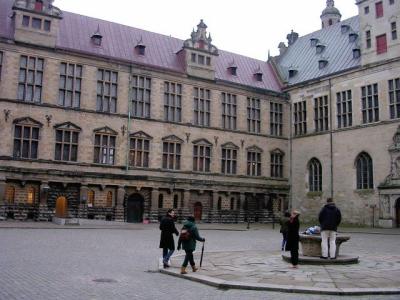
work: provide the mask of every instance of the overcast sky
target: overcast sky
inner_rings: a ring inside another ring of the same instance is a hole
[[[220,49],[244,55],[266,61],[269,49],[273,56],[278,54],[277,45],[282,41],[287,42],[286,36],[292,29],[302,35],[308,34],[321,28],[320,16],[322,11],[326,6],[326,0],[203,0],[199,1],[187,0],[56,0],[53,4],[62,10],[102,19],[154,32],[172,36],[184,40],[189,38],[192,30],[203,19],[213,40],[213,44]],[[358,14],[358,10],[354,0],[335,0],[335,6],[340,10],[343,20]]]

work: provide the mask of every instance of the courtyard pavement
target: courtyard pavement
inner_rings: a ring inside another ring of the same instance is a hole
[[[400,229],[387,230],[362,228],[343,228],[347,232],[351,232],[351,240],[341,246],[342,253],[359,255],[360,265],[350,266],[322,267],[301,265],[298,270],[293,270],[281,260],[279,250],[281,239],[278,226],[273,230],[270,225],[251,225],[248,231],[245,224],[199,224],[200,234],[206,238],[203,267],[197,274],[190,273],[184,277],[196,276],[201,280],[208,277],[221,283],[236,283],[236,286],[220,285],[213,286],[160,273],[158,264],[161,251],[158,247],[160,232],[157,225],[100,223],[77,226],[62,226],[49,223],[27,222],[4,222],[0,223],[0,299],[27,299],[31,300],[64,299],[257,299],[297,299],[301,300],[328,299],[382,299],[389,300],[400,299],[400,294],[383,295],[346,296],[315,294],[295,288],[326,289],[371,288],[375,291],[400,287]],[[180,250],[172,260],[172,271],[177,270],[183,257]],[[257,287],[261,286],[264,290],[250,290],[244,285]],[[197,265],[199,261],[200,242],[196,254]],[[278,287],[271,290],[271,284]]]

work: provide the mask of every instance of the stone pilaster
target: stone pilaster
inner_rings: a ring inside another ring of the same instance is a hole
[[[151,192],[151,203],[150,216],[150,221],[153,222],[158,222],[158,214],[159,214],[158,210],[158,206],[159,190],[158,188],[153,188]]]
[[[88,193],[89,189],[87,185],[83,184],[80,188],[80,195],[79,206],[78,217],[81,218],[87,218],[87,207]]]
[[[183,219],[191,214],[190,202],[191,196],[190,190],[184,190],[183,195],[183,206],[181,209],[181,214]]]
[[[6,217],[6,205],[5,201],[6,191],[6,183],[5,179],[0,179],[0,217]]]
[[[116,203],[114,215],[115,221],[119,221],[123,222],[124,220],[124,209],[123,204],[125,197],[125,187],[123,186],[118,186],[117,193]]]
[[[217,190],[213,190],[215,191],[212,191],[212,203],[209,221],[212,223],[216,223],[220,222],[220,217],[218,211],[219,213],[218,206],[218,201],[219,193]]]
[[[245,215],[244,206],[246,199],[245,193],[240,193],[239,198],[239,209],[238,207],[239,214],[238,219],[238,223],[243,223]]]
[[[37,219],[37,221],[49,221],[51,217],[53,214],[49,209],[47,204],[48,196],[50,189],[49,183],[47,182],[41,182],[40,188],[39,191],[39,209]]]

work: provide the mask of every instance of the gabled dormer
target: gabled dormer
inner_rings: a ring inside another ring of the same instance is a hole
[[[55,47],[59,28],[59,22],[62,17],[62,11],[51,4],[55,1],[53,0],[15,0],[13,7],[13,15],[15,30],[14,41],[50,47]]]
[[[214,80],[215,76],[215,60],[218,55],[218,49],[211,43],[212,39],[210,34],[207,35],[207,27],[205,23],[201,20],[197,27],[197,31],[193,30],[191,34],[191,38],[185,41],[183,47],[183,51],[185,59],[186,67],[186,71],[188,75]]]

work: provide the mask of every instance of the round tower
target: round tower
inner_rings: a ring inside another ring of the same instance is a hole
[[[334,6],[334,0],[327,0],[326,3],[326,7],[322,12],[321,16],[320,16],[322,23],[322,28],[325,28],[337,23],[341,21],[341,15],[339,10],[335,7]]]

